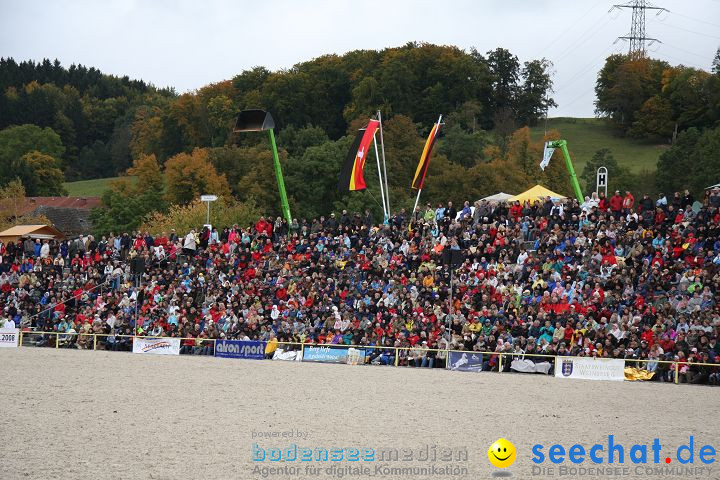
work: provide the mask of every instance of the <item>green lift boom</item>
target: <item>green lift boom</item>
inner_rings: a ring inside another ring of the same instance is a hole
[[[552,148],[559,148],[562,152],[568,172],[570,176],[570,180],[576,197],[581,205],[585,200],[581,189],[569,154],[566,140],[556,140],[547,142],[546,146]]]
[[[277,149],[274,133],[274,120],[270,113],[257,109],[252,110],[244,110],[239,113],[236,122],[233,132],[248,132],[267,131],[273,155],[275,173],[282,206],[283,215],[290,226],[292,220]]]

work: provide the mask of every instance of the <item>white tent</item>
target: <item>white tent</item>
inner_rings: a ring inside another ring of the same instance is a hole
[[[720,183],[716,184],[708,187],[707,186],[705,190],[711,190],[716,188],[720,188]]]
[[[504,202],[508,200],[510,198],[514,196],[503,192],[499,192],[499,193],[483,198],[480,200],[491,201],[500,202]]]

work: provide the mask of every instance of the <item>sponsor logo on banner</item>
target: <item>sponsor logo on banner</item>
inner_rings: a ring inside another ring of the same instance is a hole
[[[0,329],[0,348],[13,348],[18,347],[19,339],[19,329]]]
[[[320,347],[310,346],[304,348],[304,356],[303,361],[308,361],[326,363],[347,363],[348,359],[348,353],[350,349],[347,347]],[[353,361],[357,361],[357,363],[364,363],[365,354],[365,350],[358,350],[358,353],[354,355]]]
[[[545,478],[612,478],[616,479],[663,478],[717,478],[716,456],[717,452],[715,447],[706,443],[693,435],[679,445],[668,439],[648,438],[638,443],[630,443],[626,436],[610,434],[594,443],[590,441],[586,443],[577,442],[577,438],[568,439],[565,443],[557,443],[550,445],[543,443],[534,444],[531,449],[532,477]]]
[[[586,357],[556,357],[556,365],[561,367],[555,369],[555,377],[558,378],[623,381],[625,379],[624,368],[625,361],[621,359],[610,359]]]
[[[483,356],[480,354],[464,352],[451,352],[449,354],[449,369],[453,371],[459,371],[478,372],[482,371],[483,360]]]
[[[133,353],[145,354],[168,355],[179,355],[180,347],[180,338],[153,338],[133,337]]]
[[[266,342],[260,341],[223,340],[217,340],[215,348],[215,357],[254,359],[264,359]]]

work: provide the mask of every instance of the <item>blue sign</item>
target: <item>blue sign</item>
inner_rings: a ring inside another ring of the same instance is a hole
[[[482,371],[483,363],[483,356],[480,354],[469,352],[456,352],[450,351],[448,360],[449,362],[449,369],[455,371],[463,371],[478,372]]]
[[[266,342],[260,341],[223,340],[217,340],[215,346],[215,356],[218,357],[233,358],[256,359],[264,359]]]
[[[351,349],[353,351],[352,355],[356,356],[356,359],[350,359],[356,363],[363,364],[365,357],[365,351],[361,349],[357,349],[346,347],[324,346],[308,346],[304,348],[303,357],[303,361],[308,361],[326,363],[348,363],[348,356]]]

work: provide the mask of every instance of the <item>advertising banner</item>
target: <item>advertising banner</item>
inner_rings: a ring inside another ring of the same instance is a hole
[[[513,358],[511,362],[511,370],[522,373],[537,373],[548,374],[552,365],[549,361],[535,360],[539,357],[529,357],[527,358]]]
[[[555,368],[555,377],[562,378],[622,381],[625,379],[624,368],[625,361],[621,359],[610,359],[586,357],[556,357]]]
[[[262,341],[221,340],[217,340],[215,348],[215,357],[233,358],[254,359],[260,360],[264,359],[266,342]]]
[[[16,329],[0,329],[0,348],[14,348],[18,347],[19,339],[19,329],[15,328]]]
[[[348,363],[348,355],[350,348],[346,347],[324,346],[310,346],[304,348],[304,356],[303,361],[308,361],[324,363]],[[365,354],[364,350],[357,350],[353,349],[353,355],[351,359],[351,363],[364,363]]]
[[[285,351],[279,348],[274,351],[272,360],[293,361],[302,361],[302,352],[299,350],[295,350]]]
[[[180,349],[180,338],[155,338],[133,337],[133,353],[145,354],[168,355],[179,355]]]
[[[448,364],[450,370],[457,371],[479,372],[482,371],[483,361],[483,356],[480,354],[464,352],[457,352],[449,351],[449,360]]]

